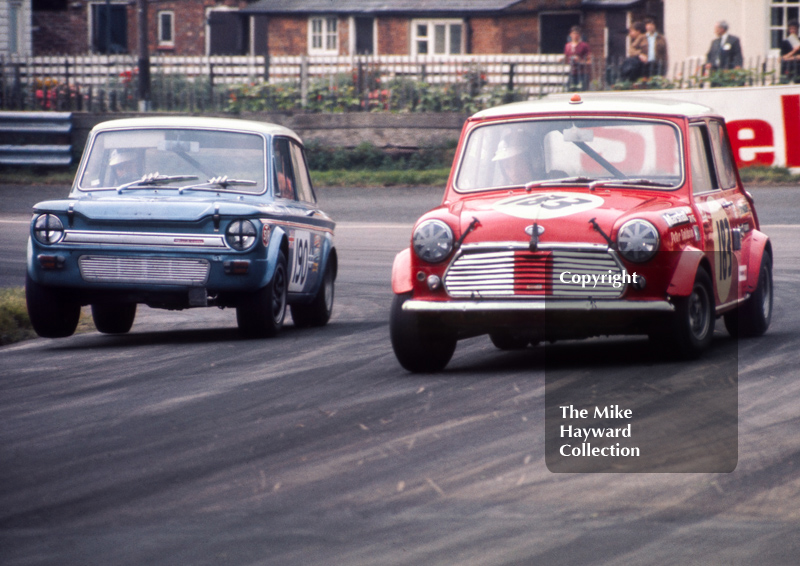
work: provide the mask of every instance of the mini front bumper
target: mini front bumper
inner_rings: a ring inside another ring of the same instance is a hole
[[[551,300],[499,301],[495,300],[487,301],[428,301],[411,299],[405,302],[402,307],[404,311],[423,313],[471,313],[484,314],[495,313],[558,312],[587,313],[606,312],[654,314],[659,313],[670,313],[675,311],[674,305],[667,301],[657,300],[645,301],[603,300]]]

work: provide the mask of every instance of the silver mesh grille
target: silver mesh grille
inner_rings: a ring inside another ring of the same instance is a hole
[[[493,298],[502,297],[511,298],[553,297],[576,298],[616,298],[622,295],[624,284],[614,287],[614,277],[621,281],[623,267],[606,251],[543,250],[532,252],[526,249],[508,250],[464,250],[449,267],[444,277],[445,290],[454,298]],[[573,277],[583,278],[584,274],[592,277],[591,282],[585,285],[571,282]]]
[[[210,268],[209,261],[202,259],[184,259],[149,257],[86,256],[81,256],[78,261],[81,274],[84,280],[92,282],[167,284],[184,285],[203,285],[207,280]]]

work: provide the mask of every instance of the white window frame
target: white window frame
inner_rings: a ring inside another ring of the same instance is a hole
[[[411,51],[412,55],[417,56],[434,55],[438,56],[447,55],[461,55],[465,53],[465,37],[466,27],[463,19],[415,19],[411,21],[411,33],[412,40],[411,45]],[[461,28],[461,35],[459,47],[459,51],[456,53],[451,52],[451,28],[456,25]],[[436,26],[443,25],[445,30],[444,45],[444,51],[440,52],[436,52]],[[420,53],[419,43],[423,41],[427,42],[428,46],[428,53]],[[420,26],[425,26],[427,31],[427,36],[421,36],[418,34]]]
[[[325,15],[315,15],[308,18],[308,55],[339,55],[339,22],[337,16]],[[319,39],[319,43],[315,46],[315,39]],[[319,22],[319,27],[314,26]]]
[[[769,24],[770,23],[767,41],[770,48],[774,53],[779,54],[780,45],[772,46],[772,38],[773,32],[781,32],[781,37],[785,40],[787,29],[788,20],[795,18],[789,16],[790,9],[796,10],[800,7],[800,3],[796,2],[791,2],[787,0],[770,0]],[[772,24],[772,13],[774,9],[782,12],[781,16],[782,24]],[[800,19],[800,14],[797,18]]]
[[[93,17],[94,12],[93,5],[101,5],[105,6],[107,2],[98,0],[89,2],[86,5],[87,9],[86,14],[88,24],[86,32],[87,34],[87,44],[91,50],[92,49],[93,43],[93,37],[92,35],[95,24]],[[128,0],[110,0],[110,5],[128,5]]]
[[[175,15],[173,10],[161,10],[157,12],[158,42],[158,47],[167,48],[173,48],[175,45]],[[169,19],[170,29],[169,29],[171,40],[163,40],[163,31],[164,29],[162,16],[168,15]]]

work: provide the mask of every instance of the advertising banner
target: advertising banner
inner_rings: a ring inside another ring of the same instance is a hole
[[[788,167],[800,173],[800,86],[796,85],[781,86],[721,88],[680,90],[614,92],[614,95],[623,95],[666,98],[702,104],[712,108],[726,119],[737,163],[740,167],[756,165]]]

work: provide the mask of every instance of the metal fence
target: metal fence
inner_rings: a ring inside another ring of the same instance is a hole
[[[795,78],[782,72],[778,57],[755,58],[748,61],[745,69],[716,73],[706,73],[701,60],[695,57],[666,68],[648,68],[635,77],[625,73],[624,61],[596,61],[577,76],[564,64],[562,55],[467,55],[442,57],[372,56],[327,57],[323,56],[225,56],[203,57],[151,56],[151,110],[213,110],[217,111],[264,110],[343,111],[366,110],[471,110],[509,100],[519,100],[567,90],[601,90],[631,88],[688,88],[780,83]],[[127,55],[0,57],[0,110],[123,111],[138,109],[136,57]]]

